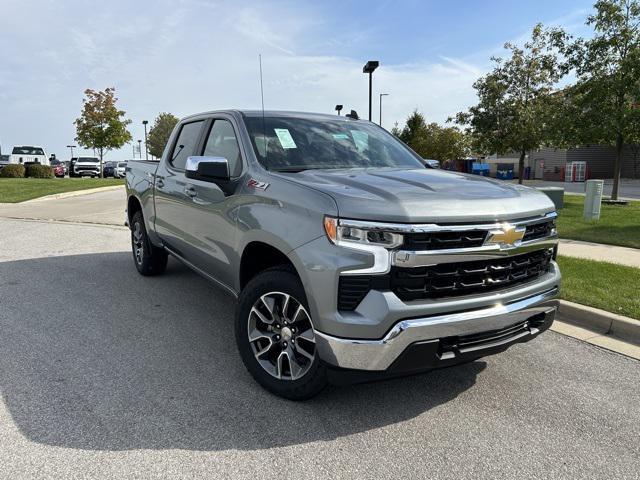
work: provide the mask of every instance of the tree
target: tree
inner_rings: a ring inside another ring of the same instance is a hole
[[[76,133],[76,141],[85,148],[94,149],[98,152],[100,160],[100,176],[102,177],[103,156],[110,150],[120,148],[130,141],[132,137],[126,127],[132,121],[124,118],[125,112],[116,107],[115,88],[107,88],[103,91],[97,91],[90,89],[85,90],[82,111],[79,118],[75,119]]]
[[[519,152],[519,184],[523,181],[525,152],[537,149],[546,144],[551,134],[549,117],[553,114],[554,106],[561,99],[553,93],[554,87],[567,69],[562,55],[566,50],[567,36],[561,29],[545,29],[539,24],[534,27],[531,37],[522,48],[508,42],[503,46],[511,55],[506,59],[492,57],[495,66],[492,71],[475,82],[474,86],[480,102],[467,111],[458,113],[455,118],[456,123],[467,126],[467,131],[474,139],[475,149],[482,152],[503,154],[513,150]]]
[[[179,122],[178,118],[170,113],[165,113],[159,114],[149,132],[147,141],[149,153],[158,158],[162,156],[164,149],[175,126]]]
[[[614,178],[611,199],[618,200],[619,184],[624,144],[640,142],[640,3],[636,0],[599,0],[594,5],[596,12],[587,19],[587,25],[594,25],[595,35],[589,40],[578,40],[573,46],[572,61],[577,73],[577,82],[569,91],[576,126],[573,129],[581,143],[597,143],[615,146]]]
[[[468,152],[468,143],[465,133],[454,127],[443,127],[434,122],[427,124],[423,115],[416,110],[407,118],[404,128],[400,130],[396,125],[392,131],[395,135],[408,145],[423,158],[435,159],[440,161],[451,160],[467,156]]]

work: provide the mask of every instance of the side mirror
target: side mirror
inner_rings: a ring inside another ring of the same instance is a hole
[[[191,156],[187,158],[185,173],[185,177],[190,179],[213,182],[222,180],[223,181],[230,179],[229,167],[228,160],[223,157],[201,156]]]

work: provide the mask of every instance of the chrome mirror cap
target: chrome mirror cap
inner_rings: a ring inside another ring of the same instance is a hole
[[[188,178],[206,181],[225,180],[229,180],[230,176],[228,160],[224,157],[204,156],[191,156],[187,158],[185,170],[185,176]]]

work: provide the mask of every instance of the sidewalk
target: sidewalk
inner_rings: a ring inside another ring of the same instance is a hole
[[[123,226],[125,218],[126,198],[124,186],[105,187],[97,191],[78,191],[44,197],[20,203],[6,203],[0,204],[0,218],[26,219],[105,224]]]
[[[578,258],[583,258],[619,264],[633,267],[640,268],[640,249],[601,244],[567,239],[560,239],[559,254],[566,256]]]

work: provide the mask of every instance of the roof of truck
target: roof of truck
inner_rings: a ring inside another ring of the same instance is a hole
[[[292,111],[264,110],[264,117],[288,117],[316,119],[322,118],[335,120],[340,119],[352,121],[352,118],[346,116],[339,116],[335,114],[307,112]],[[203,112],[187,116],[182,120],[191,118],[224,113],[230,114],[237,113],[247,117],[259,117],[263,116],[263,110],[245,110],[231,109],[229,110],[219,110]]]

